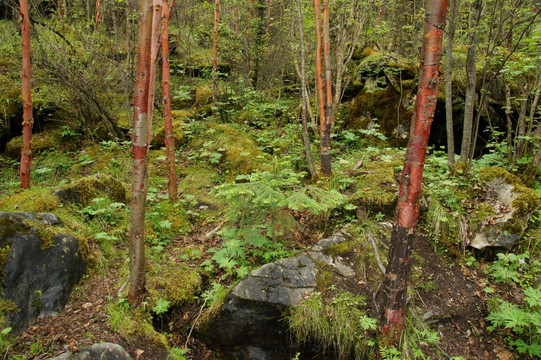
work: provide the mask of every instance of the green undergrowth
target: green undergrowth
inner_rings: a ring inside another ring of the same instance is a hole
[[[375,336],[375,331],[377,327],[377,320],[368,316],[365,297],[346,292],[341,292],[330,298],[326,298],[321,295],[314,295],[291,309],[291,313],[288,318],[290,328],[298,342],[305,342],[321,348],[325,351],[332,352],[335,359],[348,359],[352,357],[359,359],[376,359]]]

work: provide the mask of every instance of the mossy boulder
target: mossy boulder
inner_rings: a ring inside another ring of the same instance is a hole
[[[196,326],[197,337],[213,349],[233,358],[244,358],[241,354],[259,354],[248,358],[290,359],[290,354],[299,351],[307,358],[314,349],[312,342],[308,347],[295,342],[288,332],[288,324],[283,321],[283,314],[290,312],[291,308],[314,295],[329,291],[342,292],[347,284],[356,283],[356,279],[362,277],[359,262],[359,247],[363,246],[362,241],[351,241],[353,237],[345,227],[333,235],[318,242],[313,248],[294,257],[279,260],[256,269],[244,278],[224,297],[222,302],[209,311]],[[335,253],[341,243],[348,243],[340,254]],[[329,348],[336,344],[327,344]]]
[[[212,100],[212,90],[209,86],[203,85],[198,87],[197,86],[195,93],[195,101],[193,105],[193,107],[197,108],[206,105],[210,104]]]
[[[351,176],[356,180],[354,193],[349,196],[350,202],[352,204],[383,213],[390,214],[394,211],[398,197],[398,184],[395,178],[394,166],[399,165],[399,161],[389,162],[379,160],[368,162],[358,171],[352,171]]]
[[[175,148],[179,149],[178,148],[187,143],[187,138],[185,132],[187,124],[193,116],[193,112],[190,110],[175,110],[172,113],[173,122],[172,120],[173,136],[175,143]],[[151,144],[154,149],[158,149],[165,146],[165,126],[157,127],[153,137],[151,141]]]
[[[201,277],[197,271],[186,266],[179,266],[175,264],[170,264],[160,265],[154,264],[150,270],[147,279],[147,290],[150,297],[155,304],[160,298],[168,302],[169,306],[178,308],[191,303],[195,300],[196,295],[200,292],[202,281]]]
[[[17,192],[11,196],[0,199],[0,210],[7,211],[38,212],[42,213],[45,212],[53,212],[61,206],[60,198],[52,193],[50,188],[43,188],[38,186],[34,186],[30,189]]]
[[[50,130],[46,132],[36,133],[32,134],[32,153],[39,153],[56,148],[61,147],[68,147],[71,145],[62,139],[61,130]],[[18,136],[11,139],[6,145],[5,154],[12,159],[16,159],[20,158],[22,143],[22,136]]]
[[[473,230],[474,234],[469,246],[480,250],[489,247],[509,249],[514,245],[515,241],[523,236],[528,224],[531,214],[540,207],[541,202],[535,190],[526,187],[517,176],[513,175],[503,168],[491,167],[480,170],[479,178],[485,185],[485,192],[482,203],[478,204],[476,208],[476,219],[472,219],[475,226]]]
[[[83,206],[87,206],[95,198],[107,197],[112,201],[126,203],[127,199],[126,190],[123,184],[118,180],[106,174],[96,174],[96,175],[79,179],[71,184],[54,191],[53,194],[57,196],[65,202],[77,204]]]
[[[396,146],[402,146],[406,145],[409,128],[413,111],[413,106],[416,93],[415,80],[418,71],[416,66],[413,62],[397,59],[392,56],[378,52],[367,51],[355,67],[354,71],[355,75],[352,82],[352,89],[347,90],[353,99],[348,105],[341,120],[344,121],[346,128],[370,130],[377,123],[380,132],[388,138],[390,143]]]
[[[0,212],[0,253],[2,257],[0,262],[2,279],[0,286],[2,301],[8,301],[16,307],[1,316],[6,317],[16,331],[20,331],[27,327],[36,317],[52,314],[68,301],[71,289],[81,278],[85,270],[85,262],[82,256],[79,241],[65,232],[59,219],[56,215],[45,213],[16,213]]]
[[[225,124],[209,124],[207,130],[203,133],[196,136],[191,143],[191,147],[196,150],[207,155],[210,163],[217,163],[224,169],[236,174],[245,174],[250,173],[255,170],[266,170],[270,168],[271,161],[269,155],[265,154],[257,147],[256,142],[245,133]]]

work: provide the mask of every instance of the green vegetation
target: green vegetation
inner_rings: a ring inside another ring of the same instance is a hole
[[[321,296],[317,295],[311,297],[292,309],[292,313],[289,318],[290,328],[299,341],[313,341],[325,350],[332,350],[335,359],[346,359],[352,356],[356,358],[371,358],[375,353],[374,331],[377,327],[377,321],[367,315],[365,298],[346,292],[340,292],[334,298],[326,299]]]
[[[349,222],[352,239],[329,247],[324,254],[350,261],[359,278],[347,279],[330,266],[320,266],[320,291],[292,310],[288,320],[296,338],[338,358],[370,358],[395,359],[462,358],[440,350],[459,348],[449,329],[458,317],[442,304],[449,298],[439,292],[445,282],[421,250],[426,239],[435,249],[438,261],[459,282],[461,272],[476,290],[477,318],[485,319],[496,345],[507,345],[517,358],[541,357],[540,313],[541,237],[541,169],[529,169],[539,148],[540,106],[533,104],[540,80],[539,47],[541,34],[531,2],[505,3],[489,0],[478,27],[477,86],[478,141],[471,165],[449,166],[445,150],[444,81],[440,81],[437,112],[421,190],[419,239],[414,252],[406,330],[401,347],[380,350],[375,330],[376,294],[387,254],[418,81],[418,59],[425,8],[417,3],[410,7],[401,2],[337,1],[331,3],[332,73],[344,79],[335,112],[331,148],[333,175],[309,177],[300,116],[299,50],[295,16],[285,4],[231,0],[222,10],[217,74],[212,71],[212,2],[189,0],[179,6],[171,20],[171,98],[179,195],[169,201],[161,87],[158,80],[151,138],[146,209],[146,297],[139,309],[130,308],[127,301],[130,194],[132,179],[132,127],[138,14],[133,1],[102,2],[102,21],[96,22],[94,4],[73,0],[66,9],[62,2],[32,2],[32,87],[34,122],[31,190],[20,190],[18,170],[21,147],[20,41],[16,7],[0,2],[0,212],[54,212],[62,221],[61,231],[78,238],[89,269],[73,295],[73,305],[98,288],[108,324],[103,327],[152,357],[153,348],[167,349],[169,360],[196,359],[188,343],[195,323],[215,316],[235,283],[257,266],[302,252]],[[0,354],[9,359],[42,358],[61,351],[66,343],[38,335],[24,341],[10,331],[5,314],[18,310],[12,302],[0,297]],[[467,70],[469,3],[464,3],[457,21],[452,79],[455,132],[462,127]],[[319,165],[320,137],[314,90],[314,13],[310,2],[302,2],[302,13],[306,39],[309,98],[308,136],[317,169]],[[512,250],[492,249],[478,251],[470,246],[476,234],[493,229],[513,205],[515,219],[497,231],[497,235],[516,237]],[[3,272],[12,247],[4,240],[15,232],[40,234],[44,251],[53,244],[53,228],[29,221],[0,233],[0,276]],[[460,323],[460,338],[469,330],[475,344],[487,339],[485,322]],[[510,204],[495,199],[488,185],[499,184],[500,178],[511,186]],[[441,306],[441,315],[433,324],[423,320],[429,306]],[[99,329],[86,330],[85,341],[103,341]],[[42,294],[34,293],[31,304],[38,310]],[[217,75],[217,93],[213,95],[213,74]],[[380,267],[374,247],[379,248]]]

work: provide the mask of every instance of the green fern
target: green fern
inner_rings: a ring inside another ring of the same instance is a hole
[[[492,331],[500,327],[511,330],[515,337],[509,340],[510,345],[514,346],[518,352],[523,354],[527,353],[532,357],[541,357],[541,288],[534,289],[530,287],[524,290],[524,305],[521,306],[499,299],[496,305],[487,318],[494,325],[487,328]]]
[[[302,181],[306,174],[294,172],[285,161],[275,165],[276,171],[257,171],[251,174],[237,176],[236,183],[222,185],[218,188],[216,195],[225,199],[229,204],[227,215],[228,221],[220,233],[224,241],[221,249],[213,249],[214,255],[212,259],[229,274],[245,275],[247,269],[257,262],[267,263],[286,256],[290,254],[280,242],[280,238],[288,233],[301,229],[291,211],[306,211],[315,214],[328,210],[341,204],[343,200],[342,195],[335,191],[328,191],[312,186],[303,186]]]

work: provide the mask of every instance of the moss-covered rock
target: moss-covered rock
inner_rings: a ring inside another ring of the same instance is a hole
[[[356,181],[355,188],[355,192],[350,197],[350,203],[370,209],[386,213],[390,213],[394,210],[398,196],[398,185],[395,179],[395,175],[393,167],[397,164],[395,162],[373,161],[364,165],[358,175],[353,174]]]
[[[193,111],[189,110],[176,110],[172,112],[173,123],[172,121],[173,137],[175,141],[175,148],[178,148],[187,143],[188,139],[185,134],[186,124],[193,116]],[[154,149],[158,149],[165,146],[165,126],[158,126],[151,141],[151,144]]]
[[[53,191],[53,194],[59,197],[65,202],[79,204],[82,206],[88,206],[93,198],[108,197],[111,201],[127,203],[126,190],[123,184],[113,177],[103,174],[98,174],[96,175],[80,179],[60,189]]]
[[[216,162],[225,170],[229,170],[233,173],[247,174],[255,170],[269,170],[271,161],[268,155],[259,150],[254,140],[250,138],[247,134],[225,124],[209,124],[207,130],[203,133],[194,137],[191,143],[191,147],[199,152],[207,151],[211,163]],[[221,156],[216,155],[221,153]]]
[[[7,211],[38,212],[38,213],[49,212],[53,212],[61,206],[61,202],[58,196],[53,195],[50,188],[43,188],[38,186],[34,186],[30,189],[18,192],[11,196],[0,199],[0,210]]]
[[[528,224],[531,215],[541,204],[539,197],[534,190],[526,187],[519,178],[502,168],[496,167],[482,169],[479,174],[480,180],[485,183],[485,195],[482,203],[476,205],[475,220],[472,221],[474,237],[469,245],[477,249],[482,249],[486,247],[495,247],[507,249],[511,248],[517,240],[523,236]]]
[[[195,103],[194,101],[193,107],[197,108],[202,106],[207,105],[212,101],[212,89],[208,86],[204,85],[196,88],[195,99]]]
[[[50,130],[46,132],[36,133],[32,134],[32,151],[34,154],[39,153],[56,148],[63,148],[72,146],[68,143],[70,142],[63,141],[61,134],[61,130],[57,129],[58,130]],[[18,159],[20,156],[22,144],[22,135],[17,137],[13,138],[7,143],[5,151],[6,155],[14,159]]]
[[[199,293],[202,281],[201,277],[198,272],[187,267],[179,267],[176,265],[160,265],[154,264],[149,272],[147,279],[147,290],[153,302],[155,302],[161,299],[168,301],[171,307],[180,307],[186,304],[191,303],[195,300],[195,296]]]
[[[18,331],[22,330],[35,318],[41,315],[46,316],[56,311],[67,302],[72,287],[79,281],[85,270],[85,262],[81,253],[82,248],[78,240],[72,236],[65,233],[62,224],[56,215],[45,213],[16,213],[0,212],[0,246],[2,256],[0,260],[2,276],[0,286],[2,298],[7,300],[16,306],[9,309],[5,309],[14,329]]]

